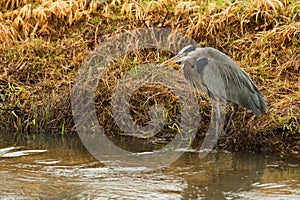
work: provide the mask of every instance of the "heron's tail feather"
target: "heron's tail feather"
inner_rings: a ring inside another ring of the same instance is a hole
[[[255,95],[255,99],[253,99],[254,104],[252,108],[251,109],[254,113],[255,115],[259,116],[266,112],[266,111],[268,108],[267,104],[264,98],[260,92],[257,92]]]

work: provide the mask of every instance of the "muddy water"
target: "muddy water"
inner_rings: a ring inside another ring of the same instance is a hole
[[[176,161],[168,166],[158,166],[154,168],[142,167],[129,167],[117,159],[111,160],[99,161],[92,157],[82,145],[78,137],[54,137],[38,136],[34,138],[18,141],[14,138],[0,135],[0,199],[300,199],[300,163],[283,160],[279,158],[258,154],[247,154],[223,152],[210,154],[201,160],[196,152],[186,152]]]

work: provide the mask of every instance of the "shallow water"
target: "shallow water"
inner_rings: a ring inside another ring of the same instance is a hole
[[[279,158],[260,154],[249,154],[222,152],[218,154],[212,153],[201,160],[196,152],[185,152],[178,160],[167,166],[159,166],[152,168],[141,166],[130,166],[117,159],[99,161],[90,155],[76,136],[68,137],[39,136],[33,140],[25,140],[18,143],[15,138],[0,135],[0,190],[0,199],[271,199],[300,199],[300,169],[299,162],[293,162],[285,161]]]

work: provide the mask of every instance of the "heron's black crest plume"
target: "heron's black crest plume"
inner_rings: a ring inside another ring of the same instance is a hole
[[[178,54],[181,54],[190,52],[195,51],[197,47],[192,45],[189,45],[183,48],[183,49],[178,52]]]

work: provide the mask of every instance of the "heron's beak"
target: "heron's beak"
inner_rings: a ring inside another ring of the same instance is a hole
[[[171,65],[177,63],[177,62],[181,62],[182,61],[182,57],[177,55],[168,60],[160,64],[159,66]]]

